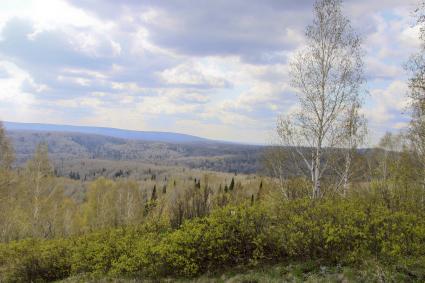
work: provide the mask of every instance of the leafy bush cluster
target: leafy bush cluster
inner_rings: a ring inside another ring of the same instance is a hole
[[[399,206],[390,207],[384,202],[369,201],[365,199],[352,197],[344,199],[325,199],[318,201],[303,199],[277,203],[273,206],[269,201],[267,207],[262,204],[230,206],[214,211],[211,215],[186,221],[180,228],[173,230],[166,220],[152,222],[137,226],[101,230],[81,236],[63,239],[45,240],[24,240],[0,245],[0,281],[11,282],[47,281],[59,279],[78,274],[121,276],[160,277],[191,277],[207,272],[212,272],[233,266],[254,265],[267,262],[277,262],[317,260],[336,265],[357,265],[367,257],[388,264],[399,264],[408,270],[408,266],[417,265],[419,260],[425,256],[425,219],[420,211],[408,211]]]

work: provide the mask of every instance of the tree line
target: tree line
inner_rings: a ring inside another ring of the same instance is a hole
[[[169,219],[172,227],[177,228],[187,219],[206,216],[215,208],[237,203],[257,196],[259,177],[250,185],[241,175],[238,182],[231,174],[218,173],[214,175],[203,174],[202,178],[194,178],[188,173],[181,176],[166,176],[159,180],[154,172],[150,170],[150,178],[138,181],[128,178],[123,174],[112,179],[101,177],[91,181],[83,182],[75,179],[75,174],[68,177],[59,177],[55,175],[55,170],[49,158],[48,146],[41,143],[37,148],[32,159],[28,161],[24,167],[13,168],[14,154],[12,146],[0,122],[0,143],[1,147],[0,166],[0,241],[7,242],[29,237],[46,239],[76,235],[99,229],[140,224],[153,217]],[[70,194],[67,187],[77,182],[80,193],[77,198]]]

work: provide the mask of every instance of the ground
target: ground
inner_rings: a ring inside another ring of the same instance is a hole
[[[373,262],[367,262],[364,266],[359,268],[343,267],[339,266],[331,267],[312,262],[307,262],[300,264],[289,264],[291,263],[262,266],[249,269],[245,268],[237,268],[215,274],[205,275],[192,279],[156,279],[152,280],[131,278],[89,278],[82,276],[69,278],[60,282],[65,283],[87,282],[116,283],[163,282],[198,283],[257,283],[266,282],[270,283],[293,282],[325,282],[329,283],[338,282],[344,283],[355,282],[421,282],[421,276],[417,277],[413,274],[406,274],[396,269],[382,266]]]

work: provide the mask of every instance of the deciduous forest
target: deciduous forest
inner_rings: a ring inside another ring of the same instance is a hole
[[[410,122],[407,131],[385,134],[376,146],[368,146],[365,141],[368,131],[367,121],[361,110],[366,99],[362,41],[341,9],[342,2],[338,0],[317,0],[313,8],[314,21],[305,30],[306,47],[293,54],[289,72],[293,88],[297,91],[299,109],[278,118],[276,129],[278,142],[269,146],[248,146],[233,144],[162,144],[125,141],[108,137],[71,134],[37,134],[37,140],[32,133],[8,132],[0,123],[0,282],[46,282],[63,280],[67,282],[126,282],[175,282],[425,282],[425,98],[424,93],[425,45],[406,63],[405,70],[409,77],[409,94],[403,94],[411,102],[408,110]],[[425,39],[423,4],[414,13],[421,28],[421,41]]]

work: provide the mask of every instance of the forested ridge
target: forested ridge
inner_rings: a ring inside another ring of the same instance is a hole
[[[276,128],[277,142],[271,146],[260,147],[231,144],[201,143],[186,144],[134,141],[102,136],[66,133],[6,132],[0,122],[0,282],[48,282],[62,280],[69,282],[127,281],[182,282],[425,282],[425,100],[424,96],[425,46],[406,63],[408,73],[410,122],[405,131],[386,133],[374,147],[364,149],[368,132],[367,121],[361,109],[365,99],[362,41],[344,14],[339,0],[316,0],[313,9],[314,19],[305,31],[306,47],[292,55],[288,75],[298,98],[299,108],[278,118]],[[425,38],[425,3],[415,11],[423,42]]]
[[[38,144],[44,143],[48,145],[50,157],[59,173],[65,176],[69,174],[73,164],[89,159],[96,160],[131,161],[146,164],[169,166],[183,166],[191,168],[237,173],[256,173],[261,171],[261,155],[264,150],[263,146],[246,145],[220,142],[194,142],[178,143],[147,141],[124,139],[92,134],[55,132],[31,131],[20,131],[12,130],[7,132],[16,151],[16,165],[22,165],[31,158]],[[78,173],[82,176],[89,172],[83,172],[84,168]],[[102,169],[102,164],[97,162],[98,166]]]

